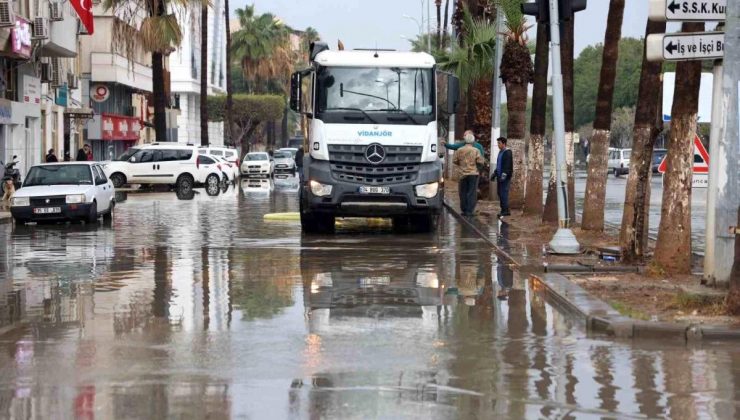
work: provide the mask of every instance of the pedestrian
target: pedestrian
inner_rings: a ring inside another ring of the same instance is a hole
[[[66,151],[65,150],[63,159],[66,163],[67,162],[71,161],[70,151]]]
[[[459,149],[464,146],[465,146],[465,142],[457,142],[453,144],[449,144],[443,139],[442,144],[446,149],[455,151]],[[473,145],[481,154],[485,159],[485,151],[483,147],[479,142],[475,141]],[[463,135],[464,138],[468,134],[474,135],[472,130],[466,130]]]
[[[54,149],[52,148],[51,150],[50,148],[46,156],[46,162],[49,163],[55,163],[59,161],[54,153]]]
[[[589,149],[589,139],[584,137],[584,139],[582,143],[583,153],[584,153],[584,157],[588,163],[588,158],[590,150]]]
[[[485,161],[479,150],[474,146],[475,138],[471,130],[467,130],[464,137],[465,145],[454,152],[453,163],[460,167],[459,195],[461,210],[463,216],[473,216],[477,201],[477,190],[479,174],[479,167],[484,165]]]
[[[496,168],[490,180],[497,180],[497,187],[500,203],[501,211],[497,217],[510,216],[509,203],[509,190],[511,179],[513,175],[513,158],[511,150],[507,148],[507,140],[504,136],[497,139],[497,144],[499,151]]]
[[[299,178],[299,182],[303,182],[303,173],[304,149],[302,145],[298,147],[298,149],[295,156],[295,163],[296,169],[298,173]]]
[[[88,144],[84,145],[87,147],[87,161],[94,161],[94,159],[92,149],[90,145]]]
[[[88,147],[90,147],[86,144],[81,148],[79,149],[76,157],[76,161],[87,161],[88,155]]]

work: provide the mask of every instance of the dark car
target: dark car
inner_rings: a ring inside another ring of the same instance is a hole
[[[654,173],[658,173],[658,168],[660,164],[666,155],[668,150],[664,149],[654,149],[652,157],[652,172]]]

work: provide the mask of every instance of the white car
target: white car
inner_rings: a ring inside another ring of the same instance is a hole
[[[20,224],[33,221],[83,220],[93,224],[102,215],[107,222],[112,219],[115,203],[115,192],[113,184],[106,176],[98,162],[64,162],[32,166],[29,170],[22,187],[16,191],[11,203],[11,213],[16,222]]]
[[[274,169],[275,173],[284,172],[289,172],[294,173],[296,169],[295,161],[294,156],[289,150],[285,150],[281,149],[273,153]]]
[[[608,163],[608,170],[614,173],[617,177],[623,174],[627,174],[629,172],[631,149],[627,149],[609,148]]]
[[[238,152],[235,148],[221,147],[210,147],[201,147],[198,149],[200,154],[205,154],[225,159],[237,167],[239,166],[239,157]]]
[[[246,155],[241,165],[241,174],[247,176],[254,176],[271,177],[274,171],[274,163],[267,152],[253,152]]]
[[[295,156],[298,150],[297,148],[285,147],[286,148],[281,148],[277,151],[283,152],[284,151],[290,152],[292,157],[295,158]]]
[[[103,164],[106,173],[116,188],[121,187],[126,184],[161,184],[176,185],[178,189],[191,189],[197,185],[205,184],[208,173],[198,169],[198,147],[174,143],[166,144],[153,143],[148,145],[135,146],[129,149],[115,160]]]
[[[236,183],[239,176],[239,168],[237,164],[231,162],[225,158],[214,156],[216,159],[222,163],[222,170],[227,173],[228,178],[229,182]]]
[[[206,155],[198,155],[196,163],[196,178],[204,180],[203,182],[207,195],[218,195],[222,185],[226,185],[229,180],[227,171],[229,170],[215,157]]]

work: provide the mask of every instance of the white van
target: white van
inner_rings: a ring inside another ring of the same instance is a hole
[[[186,145],[175,143],[154,143],[131,147],[114,161],[103,163],[106,174],[117,189],[125,184],[161,184],[176,185],[178,189],[190,189],[198,185],[206,184],[209,177],[215,176],[217,180],[216,184],[220,185],[222,176],[215,160],[199,154],[196,146]]]
[[[198,147],[199,153],[218,157],[223,158],[232,163],[237,167],[239,167],[239,155],[237,150],[233,148],[223,147],[210,147]]]
[[[618,177],[629,172],[630,161],[631,153],[631,149],[627,149],[609,148],[608,163],[608,170],[614,173],[615,176]]]

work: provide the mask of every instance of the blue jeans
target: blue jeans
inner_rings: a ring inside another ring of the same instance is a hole
[[[498,180],[497,185],[497,189],[500,202],[501,212],[503,214],[509,213],[509,195],[510,179],[508,178],[504,181]]]
[[[477,203],[477,199],[478,175],[468,175],[461,178],[459,182],[459,194],[461,211],[464,216],[472,216]]]

